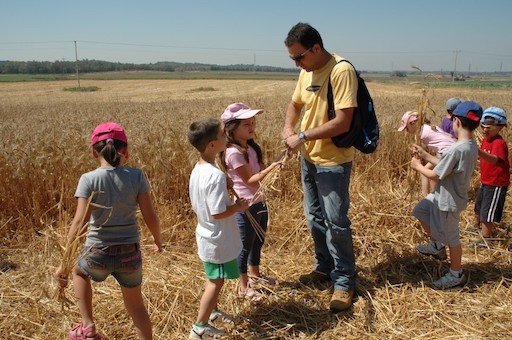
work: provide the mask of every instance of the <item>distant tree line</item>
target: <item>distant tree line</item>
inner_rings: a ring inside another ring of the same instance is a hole
[[[160,62],[147,64],[136,64],[83,59],[78,62],[79,73],[107,72],[124,71],[156,71],[171,72],[202,71],[234,71],[257,72],[298,72],[297,69],[282,68],[269,66],[247,65],[228,65],[226,66],[192,63]],[[0,74],[71,74],[76,72],[76,61],[50,61],[0,61]]]

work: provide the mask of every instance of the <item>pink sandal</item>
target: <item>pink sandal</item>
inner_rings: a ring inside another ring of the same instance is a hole
[[[76,324],[69,332],[69,340],[101,340],[101,336],[96,332],[96,328],[94,323],[86,328],[84,328],[82,324]],[[88,336],[86,335],[91,333],[95,334],[92,336]]]

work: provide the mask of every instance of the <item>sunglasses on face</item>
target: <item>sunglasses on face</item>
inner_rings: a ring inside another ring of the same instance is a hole
[[[495,129],[498,126],[494,125],[481,124],[480,127],[483,129],[481,130],[486,130],[486,129],[491,131]]]
[[[307,53],[307,52],[311,51],[311,48],[308,48],[307,50],[302,53],[295,56],[290,56],[291,59],[296,62],[300,61],[304,58]]]

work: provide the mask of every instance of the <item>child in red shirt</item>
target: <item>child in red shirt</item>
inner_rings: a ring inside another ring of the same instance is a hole
[[[507,191],[510,183],[510,165],[508,157],[508,147],[506,142],[499,133],[507,125],[507,118],[506,113],[503,109],[496,107],[490,107],[483,112],[481,122],[481,126],[484,136],[479,150],[481,181],[481,186],[478,191],[477,198],[475,202],[475,212],[478,225],[482,224],[481,234],[483,238],[482,243],[487,238],[493,237],[494,231],[497,225],[501,220]]]

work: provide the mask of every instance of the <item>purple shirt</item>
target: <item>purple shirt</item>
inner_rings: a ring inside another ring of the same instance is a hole
[[[452,135],[454,137],[452,138],[457,138],[454,132],[453,127],[453,122],[450,118],[446,117],[443,117],[441,125],[441,129],[446,132]]]

